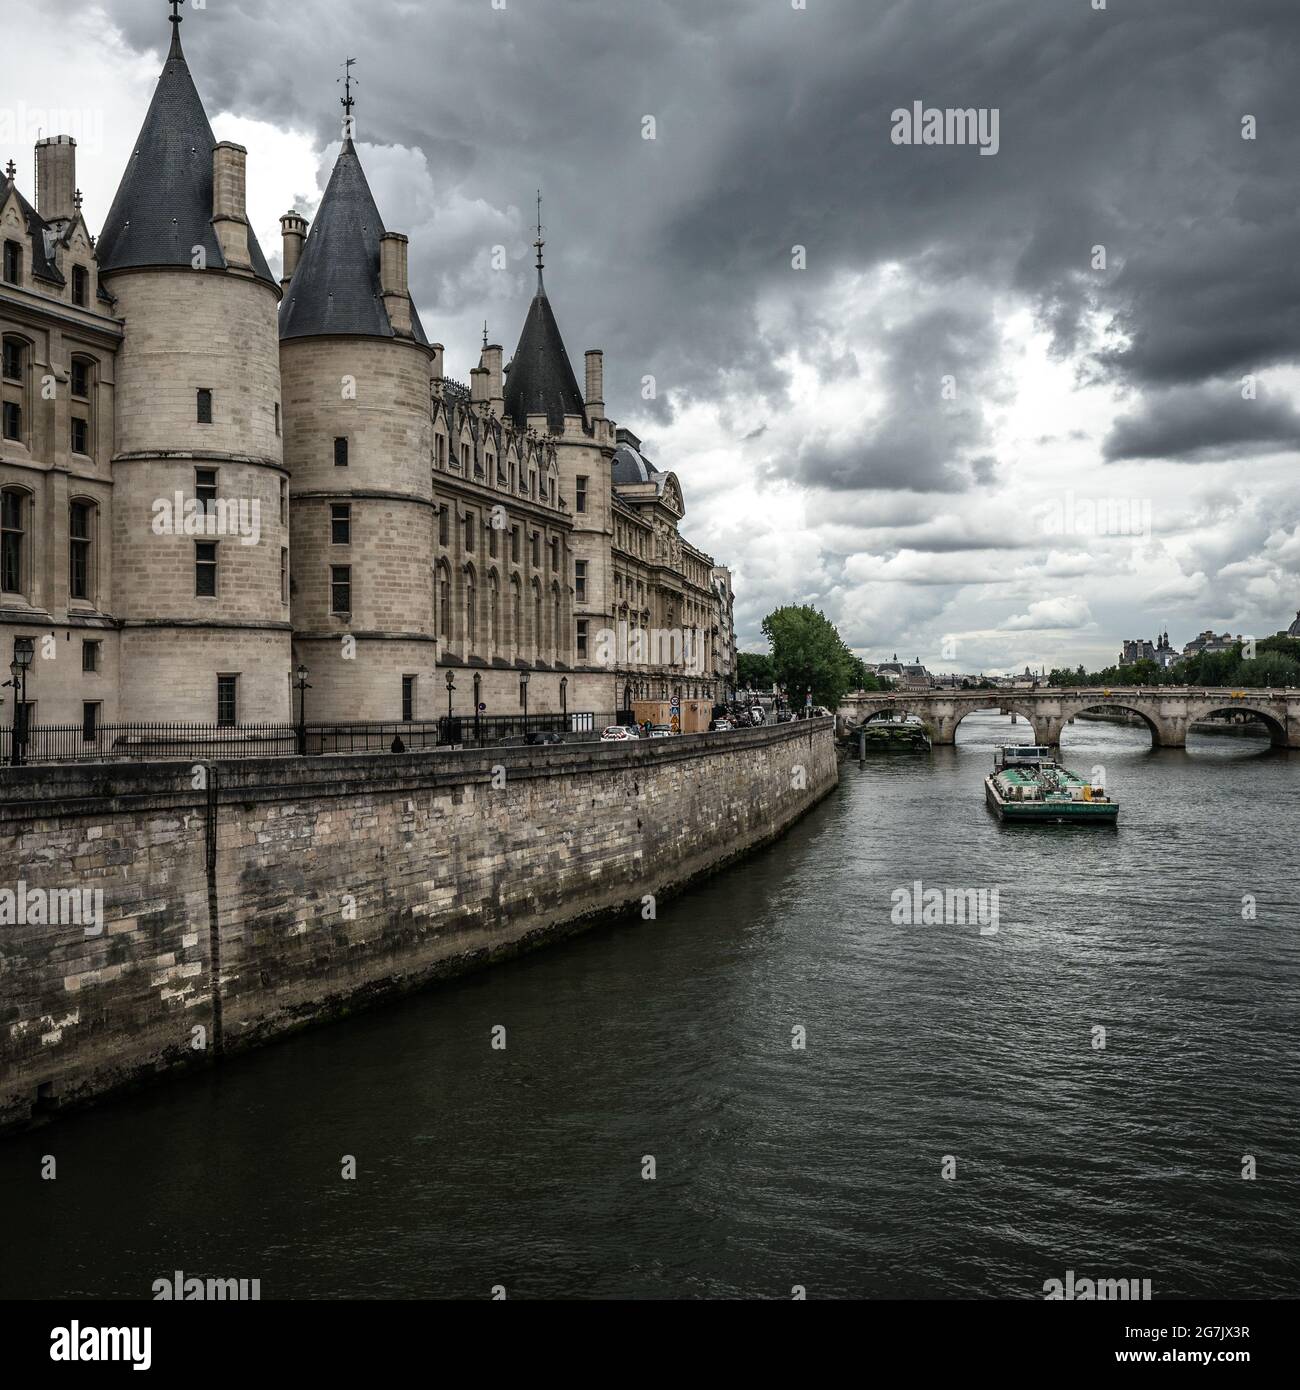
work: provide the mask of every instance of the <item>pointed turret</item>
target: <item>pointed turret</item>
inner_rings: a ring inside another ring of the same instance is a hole
[[[208,268],[226,268],[227,262],[214,224],[214,152],[217,143],[180,45],[180,14],[173,14],[171,47],[134,149],[99,238],[97,256],[102,274],[150,266],[193,267],[196,247],[202,247]],[[276,284],[250,225],[246,231],[251,272],[259,279]]]
[[[539,211],[538,236],[534,243],[537,253],[537,290],[529,310],[514,357],[507,371],[504,392],[505,411],[520,429],[526,428],[528,415],[546,415],[550,430],[556,434],[563,433],[565,415],[581,417],[585,429],[587,424],[584,401],[544,287],[542,250],[544,245]]]
[[[396,283],[385,283],[380,244],[387,235],[352,139],[345,138],[317,213],[292,276],[280,316],[281,339],[328,334],[413,338],[426,346],[427,339],[404,282],[404,258],[392,257]],[[410,324],[395,323],[385,300],[386,295],[390,303],[403,296],[410,307]]]

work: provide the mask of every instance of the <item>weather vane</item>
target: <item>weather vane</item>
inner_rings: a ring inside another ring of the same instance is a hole
[[[352,96],[351,88],[354,80],[351,76],[351,68],[356,62],[356,58],[348,57],[343,65],[345,69],[345,79],[336,79],[336,83],[341,80],[345,86],[345,95],[340,100],[345,112],[342,128],[342,135],[344,140],[352,140],[355,135],[355,118],[352,113],[355,100]]]
[[[184,0],[167,0],[172,10],[172,14],[169,22],[174,25],[178,25],[183,22],[183,18],[179,12]]]
[[[539,188],[537,194],[537,237],[534,243],[537,253],[537,269],[542,271],[543,265],[542,250],[544,245],[543,234],[543,227],[541,219],[541,210],[542,196]]]

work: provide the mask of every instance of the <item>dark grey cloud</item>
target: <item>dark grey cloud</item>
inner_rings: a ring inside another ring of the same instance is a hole
[[[1300,414],[1287,402],[1261,396],[1253,400],[1243,399],[1241,382],[1232,378],[1204,386],[1183,386],[1146,394],[1134,411],[1117,419],[1102,446],[1106,461],[1162,459],[1192,463],[1253,456],[1300,447]]]
[[[815,297],[835,274],[890,262],[923,263],[934,284],[967,276],[1029,296],[1063,352],[1076,345],[1085,311],[1112,313],[1131,340],[1105,366],[1136,381],[1172,385],[1288,359],[1295,353],[1297,216],[1290,157],[1300,134],[1300,7],[1291,0],[1117,0],[1103,13],[1078,0],[898,0],[888,6],[821,0],[798,12],[780,0],[628,0],[430,6],[399,0],[319,0],[309,9],[224,0],[188,14],[183,34],[209,104],[333,135],[338,119],[336,76],[343,56],[359,57],[361,136],[421,148],[438,187],[526,210],[535,185],[546,187],[551,290],[573,351],[600,340],[609,351],[610,395],[638,405],[641,375],[698,396],[741,390],[780,401],[787,384],[754,309],[766,293]],[[1001,153],[984,159],[971,149],[898,147],[889,143],[890,111],[914,101],[1001,109]],[[141,49],[166,41],[165,7],[109,0],[106,11]],[[439,247],[411,247],[425,318],[438,321]],[[1087,262],[1092,244],[1106,244],[1114,273],[1097,277]],[[810,267],[796,280],[789,248],[806,245]],[[1238,138],[1243,113],[1259,118],[1258,142]],[[658,140],[641,140],[642,115],[656,115]],[[518,277],[515,320],[523,320],[527,272]]]

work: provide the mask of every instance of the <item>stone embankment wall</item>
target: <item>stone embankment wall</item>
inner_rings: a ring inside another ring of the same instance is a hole
[[[626,744],[585,743],[536,748],[217,762],[17,768],[0,770],[0,1126],[19,1124],[160,1072],[202,1064],[303,1025],[507,956],[658,899],[779,835],[831,790],[838,780],[832,720]],[[68,891],[102,891],[102,922],[72,920]]]

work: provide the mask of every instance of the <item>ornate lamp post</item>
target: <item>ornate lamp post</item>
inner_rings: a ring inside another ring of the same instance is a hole
[[[477,745],[482,745],[480,718],[481,690],[481,675],[476,673],[473,678],[474,713],[475,729],[475,741]]]
[[[301,757],[306,754],[306,739],[305,694],[306,690],[312,688],[306,679],[310,671],[301,662],[296,670],[294,683],[299,695],[298,711],[297,748],[298,753]]]
[[[562,676],[559,683],[560,701],[562,720],[567,729],[567,689],[568,681],[567,676]]]
[[[452,712],[452,704],[453,694],[455,687],[454,672],[449,670],[446,675],[446,683],[448,702],[448,741],[450,741]]]
[[[523,731],[526,739],[528,731],[528,705],[527,700],[530,675],[529,671],[522,671],[520,675],[520,688],[523,711]]]
[[[34,655],[34,639],[21,637],[14,640],[13,654],[10,669],[12,679],[10,683],[15,693],[15,705],[13,726],[11,763],[16,766],[24,762],[29,720],[26,697],[26,686],[27,672],[31,665]]]

